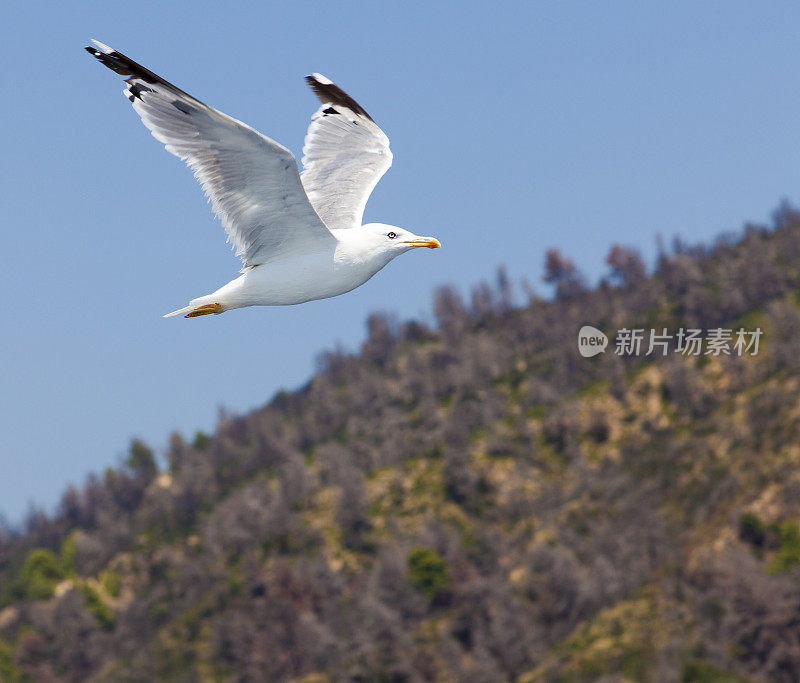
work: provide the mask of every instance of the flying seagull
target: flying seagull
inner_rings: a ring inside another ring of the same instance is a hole
[[[328,79],[316,73],[305,78],[322,104],[312,117],[303,148],[302,174],[291,151],[250,127],[206,105],[109,46],[94,40],[85,49],[111,70],[126,77],[124,94],[153,136],[192,168],[244,265],[240,276],[212,293],[192,300],[189,305],[164,316],[195,317],[253,305],[289,305],[341,295],[363,284],[397,256],[415,247],[440,248],[436,238],[418,236],[400,227],[378,223],[361,224],[364,208],[372,190],[393,162],[388,138],[358,103]]]

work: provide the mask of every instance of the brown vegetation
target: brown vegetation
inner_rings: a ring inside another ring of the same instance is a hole
[[[722,239],[710,249],[677,244],[647,277],[637,253],[617,247],[609,256],[612,278],[589,290],[569,260],[550,252],[547,278],[558,290],[552,303],[533,297],[517,308],[504,272],[495,286],[477,285],[468,304],[452,287],[435,293],[436,330],[373,314],[360,356],[331,351],[320,358],[320,372],[301,391],[279,394],[264,408],[242,417],[223,417],[214,436],[172,437],[165,471],[158,472],[149,448],[135,441],[126,464],[65,492],[57,515],[32,514],[23,529],[0,533],[0,679],[41,681],[126,680],[594,680],[611,673],[644,680],[797,680],[800,675],[800,307],[800,215],[783,206],[772,229],[748,225],[738,239]],[[761,327],[765,332],[758,356],[619,357],[612,350],[587,360],[577,354],[577,330],[586,323],[611,333],[619,328]]]

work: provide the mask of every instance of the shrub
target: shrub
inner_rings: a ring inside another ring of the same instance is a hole
[[[742,541],[753,545],[759,547],[763,546],[766,534],[764,526],[761,520],[753,513],[746,513],[740,517],[739,526],[739,537]]]
[[[31,551],[27,557],[14,583],[12,590],[14,597],[22,599],[40,600],[52,597],[57,583],[66,577],[58,559],[51,550],[38,548]]]
[[[439,598],[446,593],[450,585],[449,571],[445,559],[433,549],[425,546],[415,546],[408,554],[408,578],[411,583],[426,596],[429,601]]]
[[[14,662],[14,649],[12,645],[0,640],[0,680],[9,682],[18,680],[18,672]]]
[[[744,679],[724,671],[702,660],[693,660],[695,661],[686,662],[683,667],[681,679],[684,683],[741,683]]]
[[[101,576],[101,584],[108,595],[112,597],[116,597],[119,595],[121,578],[118,572],[106,571]]]
[[[73,574],[75,570],[75,563],[77,552],[77,547],[75,537],[75,533],[70,533],[61,545],[60,556],[60,563],[62,570],[65,574]]]
[[[153,451],[142,441],[138,439],[133,439],[130,445],[129,454],[126,463],[127,467],[136,475],[147,479],[151,479],[156,474],[157,468]]]
[[[771,573],[787,571],[800,565],[800,529],[796,520],[790,519],[784,521],[779,528],[779,548],[776,556],[769,568]]]
[[[210,437],[202,431],[198,430],[195,435],[193,443],[194,448],[198,450],[203,451],[207,448],[210,442]]]
[[[102,600],[96,590],[86,583],[81,584],[81,591],[84,597],[87,610],[93,615],[101,629],[108,631],[112,630],[114,626],[115,620],[113,612]]]
[[[604,443],[608,441],[611,433],[611,429],[606,414],[600,411],[595,411],[592,414],[587,431],[588,436],[598,443]]]

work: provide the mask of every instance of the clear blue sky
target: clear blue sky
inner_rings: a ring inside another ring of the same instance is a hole
[[[384,310],[406,317],[429,317],[431,290],[448,281],[466,289],[504,263],[512,275],[540,283],[544,249],[559,246],[593,281],[604,272],[603,259],[613,241],[638,247],[652,261],[656,235],[705,241],[748,220],[764,222],[781,198],[800,199],[800,6],[792,2],[726,2],[328,3],[279,2],[225,3],[163,2],[5,3],[0,46],[3,220],[0,412],[0,511],[18,521],[31,501],[51,507],[66,485],[120,461],[133,435],[162,450],[171,431],[212,430],[220,407],[239,413],[264,404],[280,387],[295,388],[310,376],[317,353],[338,343],[356,349],[369,311]],[[395,162],[370,200],[365,217],[437,236],[446,248],[406,254],[357,291],[339,298],[290,308],[253,308],[208,318],[162,320],[161,315],[230,280],[240,267],[189,172],[151,137],[121,94],[121,79],[92,60],[82,49],[90,36],[110,44],[201,99],[283,143],[299,157],[307,122],[316,105],[301,76],[320,70],[355,96],[391,137]]]

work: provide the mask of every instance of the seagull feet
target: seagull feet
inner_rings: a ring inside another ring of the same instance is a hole
[[[212,314],[221,314],[225,309],[221,303],[213,303],[200,306],[189,312],[185,317],[189,318]]]

